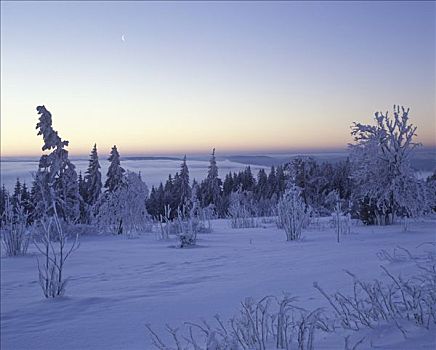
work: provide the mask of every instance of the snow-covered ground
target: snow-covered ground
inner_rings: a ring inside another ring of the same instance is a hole
[[[273,223],[254,229],[232,229],[226,220],[213,221],[214,233],[201,235],[196,249],[175,249],[176,241],[158,241],[154,234],[145,234],[135,239],[117,236],[89,236],[81,238],[81,246],[67,263],[65,273],[70,278],[65,297],[54,300],[44,300],[39,284],[36,266],[35,249],[31,246],[28,256],[13,258],[1,257],[1,350],[38,349],[110,350],[115,349],[153,349],[144,324],[151,323],[155,330],[165,338],[164,328],[165,322],[175,327],[187,321],[211,320],[217,312],[226,320],[235,313],[246,296],[258,298],[268,295],[281,295],[284,291],[299,297],[299,305],[310,309],[322,306],[330,312],[327,302],[313,286],[315,280],[329,293],[340,289],[349,293],[351,282],[344,269],[351,271],[363,279],[388,279],[379,266],[386,265],[393,274],[411,274],[418,270],[413,262],[386,263],[379,260],[375,255],[381,248],[391,252],[397,244],[414,252],[421,242],[436,242],[436,221],[428,220],[412,224],[408,232],[403,232],[400,225],[384,227],[353,226],[353,233],[343,237],[339,245],[331,228],[304,231],[304,240],[299,242],[286,242],[284,232],[277,229]],[[432,349],[436,345],[435,332],[416,328],[410,331],[407,341],[397,329],[382,329],[372,333],[374,349]],[[343,334],[316,338],[315,349],[344,349]],[[357,349],[370,348],[368,341]]]

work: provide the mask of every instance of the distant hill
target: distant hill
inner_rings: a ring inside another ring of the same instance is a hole
[[[135,161],[144,160],[165,160],[178,161],[182,161],[182,159],[181,158],[173,157],[165,157],[159,156],[155,157],[151,156],[128,156],[126,157],[121,157],[121,161],[124,160],[131,160]]]
[[[257,156],[243,155],[239,156],[238,155],[234,156],[229,156],[226,158],[230,161],[238,163],[250,165],[269,166],[275,166],[286,163],[288,160],[288,158],[277,158],[269,156]]]

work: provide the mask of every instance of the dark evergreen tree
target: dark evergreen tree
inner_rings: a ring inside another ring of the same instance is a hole
[[[12,200],[11,202],[14,213],[16,213],[21,204],[22,186],[20,181],[19,178],[17,178],[12,196]]]
[[[260,169],[257,176],[257,183],[255,192],[255,196],[257,200],[259,200],[263,198],[267,198],[268,194],[268,177],[264,169]]]
[[[284,171],[284,167],[281,165],[277,166],[276,175],[277,186],[276,193],[280,196],[284,193],[287,185],[287,178]]]
[[[189,170],[186,161],[186,156],[185,154],[181,167],[179,179],[177,182],[178,191],[180,196],[179,202],[183,207],[183,205],[188,207],[191,197],[191,188],[189,178]]]
[[[33,208],[31,199],[31,195],[27,187],[26,183],[23,183],[21,191],[21,201],[24,211],[28,218],[27,220],[27,224],[31,224],[32,220],[31,218],[33,213],[32,214]]]
[[[254,191],[255,186],[256,184],[255,179],[251,171],[251,167],[249,166],[243,171],[242,176],[242,190],[245,191]]]
[[[109,159],[110,163],[107,174],[107,178],[104,186],[107,192],[113,192],[125,183],[125,179],[124,175],[125,171],[120,164],[120,156],[117,149],[116,145],[114,145],[111,151]]]
[[[98,200],[101,195],[102,191],[102,184],[99,160],[98,159],[97,147],[95,143],[91,152],[88,167],[85,174],[84,181],[84,193],[82,196],[84,200],[88,205],[93,206]],[[118,162],[119,160],[119,154],[118,156]],[[123,171],[120,172],[123,173]]]
[[[9,196],[8,192],[3,184],[0,189],[0,226],[3,225],[4,221],[4,214],[6,207],[7,203],[9,200]]]
[[[230,173],[226,174],[225,179],[223,185],[223,195],[227,196],[231,194],[233,192],[234,186],[233,176],[232,172],[228,172]]]
[[[210,164],[208,168],[207,178],[201,184],[202,202],[203,208],[211,204],[216,206],[220,203],[221,193],[221,181],[218,176],[218,168],[216,163],[215,150],[214,148],[210,159]]]
[[[276,171],[274,166],[272,166],[270,172],[268,176],[268,198],[272,198],[273,195],[277,195],[278,191],[278,186],[277,182]]]
[[[79,193],[82,197],[83,199],[86,194],[85,188],[84,187],[84,183],[81,171],[80,170],[78,177],[78,181]]]

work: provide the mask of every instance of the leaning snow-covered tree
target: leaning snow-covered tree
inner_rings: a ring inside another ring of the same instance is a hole
[[[146,202],[148,195],[148,189],[146,185],[142,180],[140,175],[134,172],[128,171],[127,172],[121,186],[116,187],[115,191],[108,192],[101,198],[97,204],[98,207],[97,222],[101,230],[116,234],[126,233],[131,234],[143,232],[147,232],[151,230],[151,219],[146,209]]]
[[[409,122],[409,110],[402,107],[394,106],[393,116],[379,112],[375,113],[375,125],[367,125],[359,123],[353,124],[351,133],[354,137],[355,143],[350,145],[350,157],[353,163],[353,171],[352,175],[357,187],[357,198],[361,203],[365,202],[374,208],[375,222],[382,225],[393,223],[396,216],[417,216],[425,210],[425,205],[422,201],[424,187],[420,185],[410,164],[411,155],[419,143],[414,142],[417,128]]]
[[[51,151],[51,153],[42,155],[39,162],[39,167],[35,179],[39,185],[40,196],[43,200],[39,201],[36,211],[40,213],[44,213],[48,210],[54,210],[44,206],[44,203],[55,203],[57,212],[60,218],[67,222],[75,222],[79,216],[80,210],[79,208],[81,199],[77,179],[77,174],[75,170],[75,166],[71,163],[68,157],[68,152],[65,148],[69,142],[61,139],[56,131],[52,128],[52,117],[50,112],[43,106],[38,106],[37,111],[40,116],[39,121],[36,126],[38,130],[38,135],[42,135],[44,140],[43,151]]]

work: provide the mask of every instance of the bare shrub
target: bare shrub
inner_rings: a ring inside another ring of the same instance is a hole
[[[418,266],[423,272],[406,280],[400,276],[394,277],[383,265],[381,268],[389,278],[388,283],[384,283],[377,279],[371,282],[363,282],[355,275],[350,272],[346,271],[353,279],[353,295],[347,296],[338,291],[329,296],[315,281],[314,286],[328,301],[334,310],[343,328],[357,331],[364,327],[374,328],[381,322],[393,323],[406,336],[405,330],[400,324],[399,320],[407,320],[419,326],[429,329],[431,323],[436,324],[436,267],[434,263],[426,266]]]
[[[244,194],[239,191],[231,193],[230,198],[230,204],[228,210],[228,217],[230,220],[231,227],[235,229],[246,228],[255,228],[260,226],[258,218],[256,218],[254,212],[253,214],[252,205],[248,204]]]
[[[146,325],[153,344],[157,349],[164,350],[176,349],[181,350],[189,349],[196,350],[236,350],[240,349],[251,350],[265,350],[274,346],[279,349],[285,349],[314,350],[315,330],[320,329],[327,332],[332,330],[327,321],[323,319],[320,309],[309,312],[293,304],[296,299],[286,296],[280,299],[272,296],[267,296],[256,302],[251,298],[247,298],[242,303],[238,314],[225,323],[217,314],[214,318],[216,323],[211,325],[205,321],[198,323],[186,322],[184,332],[180,332],[178,328],[173,328],[167,325],[166,329],[173,341],[173,346],[168,346],[150,326]]]
[[[304,202],[303,198],[301,196],[301,189],[294,185],[287,189],[283,197],[278,204],[278,227],[284,229],[286,233],[287,241],[292,241],[301,239],[302,229],[308,226],[309,223],[310,211]]]
[[[14,209],[10,202],[9,197],[5,204],[5,210],[3,214],[3,219],[1,223],[1,239],[4,250],[7,256],[12,256],[25,255],[27,251],[31,235],[29,228],[27,225],[28,216],[22,205],[18,206]]]
[[[68,245],[68,236],[63,229],[54,205],[54,213],[52,216],[44,215],[40,222],[40,227],[41,231],[39,237],[34,239],[34,244],[43,257],[41,262],[37,257],[37,264],[39,275],[39,282],[42,289],[43,293],[46,298],[54,298],[64,295],[67,281],[63,274],[66,261],[72,253],[79,248],[78,234],[77,233],[72,243]]]

